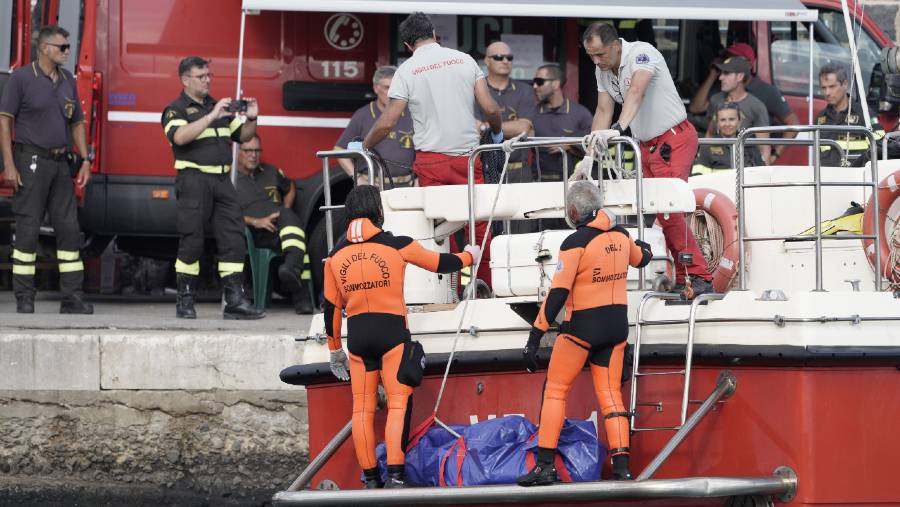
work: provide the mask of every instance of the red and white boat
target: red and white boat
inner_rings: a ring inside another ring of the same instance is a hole
[[[694,177],[688,183],[675,179],[602,181],[605,206],[624,218],[635,213],[639,185],[645,213],[690,212],[697,207],[711,211],[724,240],[716,278],[724,293],[701,296],[690,303],[670,300],[678,296],[649,289],[668,268],[664,260],[646,267],[643,283],[636,269],[629,274],[629,311],[636,377],[623,387],[633,408],[632,468],[641,475],[632,483],[599,482],[526,489],[513,486],[405,490],[400,493],[283,491],[274,498],[279,505],[353,503],[371,505],[526,502],[559,503],[623,499],[662,504],[711,504],[766,505],[773,501],[802,505],[886,505],[900,502],[893,464],[900,446],[893,424],[900,420],[900,305],[897,268],[879,277],[874,251],[885,268],[897,259],[886,238],[899,243],[900,163],[890,161],[864,168],[755,167]],[[560,242],[570,231],[548,232],[495,237],[492,244],[493,298],[453,304],[449,279],[411,267],[407,273],[410,330],[428,352],[427,378],[414,395],[413,425],[431,416],[449,358],[454,354],[437,418],[448,424],[470,423],[505,414],[523,414],[534,422],[538,419],[544,373],[525,373],[520,357],[531,319],[549,285]],[[308,484],[349,490],[361,487],[351,442],[336,445],[349,431],[351,399],[349,384],[335,381],[328,368],[328,349],[323,339],[306,341],[303,364],[282,372],[282,380],[307,386],[311,456],[332,454]],[[446,235],[472,219],[489,219],[498,185],[478,185],[384,190],[385,229],[415,237],[431,249],[447,250]],[[493,210],[494,220],[561,215],[564,183],[503,184]],[[840,216],[851,201],[867,204],[867,229],[864,235],[798,235],[822,218]],[[578,380],[568,399],[568,417],[596,420],[598,411],[588,373]],[[631,228],[633,236],[643,235],[661,260],[666,256],[660,230]],[[312,321],[310,336],[321,336],[324,325],[320,316]],[[471,217],[462,205],[471,189],[475,204]],[[741,182],[740,207],[736,207],[736,181]],[[814,133],[821,127],[797,127]],[[878,206],[871,190],[877,185]],[[517,143],[530,147],[543,141]]]

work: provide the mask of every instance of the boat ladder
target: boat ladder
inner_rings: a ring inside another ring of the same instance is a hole
[[[635,324],[634,357],[632,368],[632,374],[629,411],[631,415],[630,420],[630,428],[632,432],[668,430],[679,430],[684,426],[687,419],[687,409],[689,402],[689,394],[691,379],[693,346],[695,334],[696,315],[698,307],[705,302],[722,299],[725,294],[710,293],[698,295],[691,302],[688,323],[687,343],[685,349],[685,367],[681,370],[658,372],[646,372],[640,370],[640,364],[643,327],[654,322],[644,320],[644,309],[649,302],[654,300],[671,301],[680,299],[680,294],[663,292],[648,292],[642,298],[638,308]],[[672,426],[642,427],[637,426],[636,408],[640,405],[650,405],[660,407],[661,403],[642,403],[638,401],[638,385],[640,377],[657,376],[666,376],[669,375],[683,375],[683,383],[682,400],[680,410],[680,421],[678,425]]]

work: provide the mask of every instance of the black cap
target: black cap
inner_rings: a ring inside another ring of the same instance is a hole
[[[726,59],[721,63],[716,63],[714,66],[723,72],[740,73],[750,74],[751,66],[749,61],[746,58],[738,56],[734,56]]]

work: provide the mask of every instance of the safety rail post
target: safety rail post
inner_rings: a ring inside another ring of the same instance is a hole
[[[877,140],[870,129],[860,126],[825,125],[754,127],[742,130],[738,135],[736,146],[739,154],[737,162],[736,181],[736,205],[738,213],[738,243],[739,249],[738,290],[746,290],[746,242],[751,241],[795,240],[816,241],[816,291],[823,291],[822,260],[821,240],[825,239],[834,240],[859,239],[873,239],[876,245],[880,244],[881,233],[879,221],[875,221],[872,235],[859,235],[821,236],[821,190],[823,186],[871,187],[873,204],[876,210],[879,209],[878,197]],[[743,153],[749,137],[759,133],[774,133],[777,132],[813,132],[812,145],[814,149],[813,160],[813,182],[766,183],[747,184],[745,180],[744,161]],[[751,237],[746,235],[745,189],[754,188],[805,187],[813,187],[815,209],[816,233],[814,237],[792,236],[775,236]],[[821,132],[858,133],[867,137],[870,151],[872,180],[868,182],[822,182],[820,160]],[[881,253],[879,248],[875,248],[875,290],[880,292],[882,283],[881,262]]]
[[[699,305],[706,301],[721,300],[726,296],[720,293],[707,293],[696,296],[691,303],[688,326],[688,339],[686,347],[686,351],[685,378],[680,416],[680,425],[684,427],[687,416],[687,409],[689,401],[689,390],[691,381],[693,348],[695,333],[696,315]]]
[[[889,139],[900,136],[900,131],[893,131],[885,134],[882,139],[882,160],[888,160],[888,143]]]
[[[374,170],[375,164],[370,154],[363,150],[326,150],[316,152],[316,157],[323,160],[323,188],[325,203],[318,210],[325,211],[326,227],[326,240],[328,251],[331,251],[334,245],[333,232],[333,210],[343,208],[343,206],[333,206],[331,198],[330,173],[330,158],[360,158],[367,164],[369,181],[374,182],[375,171]]]
[[[325,464],[348,438],[352,432],[352,419],[345,424],[345,425],[307,466],[288,488],[288,492],[298,491],[306,487],[315,475]]]
[[[635,421],[636,408],[637,404],[637,386],[639,374],[640,351],[642,338],[643,316],[643,311],[647,302],[653,299],[668,300],[676,300],[680,299],[679,293],[659,292],[647,292],[642,297],[638,307],[635,322],[635,334],[632,367],[631,387],[629,404],[630,420],[630,431],[633,432],[647,430],[651,428],[637,428]]]

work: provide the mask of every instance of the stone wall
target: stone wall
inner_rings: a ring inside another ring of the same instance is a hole
[[[285,391],[0,391],[0,505],[108,505],[264,505],[276,491],[285,490],[308,461],[306,403],[305,390]]]

